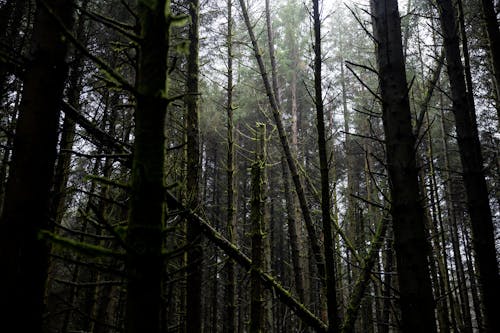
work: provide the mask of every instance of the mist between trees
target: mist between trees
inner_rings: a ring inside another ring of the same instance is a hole
[[[500,292],[498,265],[500,201],[500,55],[499,4],[492,0],[364,0],[360,2],[208,0],[0,0],[0,305],[0,321],[8,332],[316,332],[345,333],[500,332],[500,318],[496,310]]]

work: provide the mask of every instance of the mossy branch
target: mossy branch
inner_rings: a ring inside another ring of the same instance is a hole
[[[252,261],[234,245],[213,228],[210,224],[197,214],[186,208],[169,191],[165,191],[165,199],[169,207],[181,211],[190,218],[189,221],[193,223],[197,223],[200,227],[204,235],[231,258],[245,269],[248,270],[252,269],[253,265]],[[303,304],[298,301],[278,282],[270,275],[257,270],[266,288],[274,291],[279,299],[286,305],[306,324],[312,328],[317,332],[327,332],[327,325],[306,308]]]
[[[130,190],[130,185],[113,180],[112,180],[108,178],[95,175],[87,175],[86,177],[87,179],[96,181],[102,184],[111,186],[115,187],[128,191]]]
[[[69,238],[61,236],[47,230],[40,230],[38,234],[38,238],[42,240],[48,241],[63,248],[71,249],[83,255],[91,257],[112,257],[120,260],[124,259],[125,253],[108,249],[100,246],[82,242],[79,242]]]
[[[388,226],[388,215],[383,216],[377,227],[375,234],[373,237],[370,249],[365,259],[362,263],[361,272],[355,283],[352,294],[349,301],[342,327],[342,333],[349,333],[353,332],[356,319],[359,312],[360,306],[370,279],[371,273],[376,262],[377,255],[382,245],[383,241],[382,241]]]

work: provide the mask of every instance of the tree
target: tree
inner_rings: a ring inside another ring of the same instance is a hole
[[[304,262],[301,257],[300,250],[302,241],[301,236],[299,219],[296,208],[296,198],[292,194],[289,179],[289,174],[286,163],[286,157],[282,156],[282,164],[283,184],[286,204],[288,233],[294,274],[295,289],[300,300],[306,304],[308,303],[308,295],[305,291],[305,282],[303,270]],[[297,105],[296,101],[297,79],[297,50],[295,38],[287,27],[286,39],[290,41],[293,67],[291,71],[292,78],[290,86],[291,104],[291,113],[292,121],[291,125],[292,135],[292,149],[297,153],[297,140],[298,135],[297,126]],[[268,45],[271,69],[271,77],[273,92],[279,104],[281,105],[281,96],[278,81],[278,73],[276,57],[274,31],[272,23],[270,5],[268,0],[265,3],[266,21]],[[297,4],[289,1],[287,4],[292,10]],[[293,21],[287,22],[290,27],[295,26]]]
[[[447,63],[447,69],[450,85],[453,112],[455,119],[457,138],[467,198],[467,203],[471,224],[473,240],[473,245],[477,260],[479,277],[484,303],[486,332],[495,332],[500,330],[500,318],[496,314],[496,300],[500,295],[500,279],[497,261],[491,210],[489,204],[488,191],[484,174],[483,160],[473,106],[473,101],[469,101],[464,75],[464,68],[461,60],[459,40],[457,29],[457,16],[451,0],[437,0],[439,10],[441,26]]]
[[[325,264],[324,260],[315,231],[301,178],[298,170],[296,161],[291,150],[281,117],[281,113],[278,102],[273,92],[262,57],[259,46],[252,27],[246,6],[244,1],[240,0],[240,4],[246,27],[250,37],[255,57],[258,64],[259,70],[265,89],[277,128],[280,141],[282,146],[295,188],[306,227],[308,235],[318,272],[320,276],[325,276]]]
[[[401,28],[397,0],[371,0],[372,20],[377,59],[385,139],[387,165],[391,192],[391,210],[400,292],[400,303],[402,315],[402,331],[407,332],[436,332],[432,287],[429,275],[427,257],[429,248],[426,239],[423,206],[419,195],[418,174],[415,157],[415,140],[411,126],[411,118],[401,37]]]
[[[37,2],[29,59],[24,76],[22,100],[17,121],[12,159],[4,199],[4,208],[0,221],[0,263],[5,270],[0,279],[0,306],[3,310],[1,316],[5,327],[14,328],[20,331],[41,332],[44,307],[45,284],[48,265],[48,246],[38,237],[41,229],[47,229],[51,226],[50,215],[50,191],[56,157],[57,131],[64,84],[67,74],[67,66],[65,62],[67,42],[63,35],[63,29],[71,29],[73,22],[73,10],[72,1],[51,0]]]
[[[265,199],[266,195],[265,186],[266,178],[265,174],[266,160],[266,125],[258,122],[256,132],[256,141],[255,160],[252,164],[251,171],[251,186],[252,190],[251,199],[251,216],[250,218],[252,226],[252,258],[251,281],[251,302],[250,333],[257,333],[264,332],[265,328],[265,307],[264,292],[262,283],[259,272],[265,271],[265,256],[264,233],[266,221],[265,212]]]
[[[323,228],[325,267],[325,277],[324,275],[326,289],[329,332],[335,332],[339,330],[340,326],[339,308],[337,302],[336,277],[336,265],[335,254],[336,252],[333,231],[333,223],[330,208],[330,182],[325,129],[324,118],[324,109],[322,87],[322,67],[321,34],[320,5],[318,0],[313,0],[314,42],[314,83],[315,91],[314,102],[316,109],[317,126],[321,181],[321,207]]]
[[[367,4],[312,1],[308,5],[295,0],[240,1],[242,11],[235,15],[235,1],[83,0],[73,5],[79,23],[64,22],[58,1],[0,1],[0,202],[9,178],[7,198],[0,206],[27,218],[12,226],[0,212],[1,306],[4,323],[24,331],[160,332],[173,331],[358,332],[485,331],[484,319],[490,322],[492,299],[481,282],[485,267],[472,245],[478,240],[477,214],[467,206],[468,197],[484,200],[484,192],[467,193],[463,173],[481,171],[488,187],[493,236],[497,233],[494,217],[500,206],[495,194],[497,153],[494,88],[487,55],[487,28],[474,30],[483,1],[409,1],[400,22],[396,0],[371,0],[372,12],[366,9]],[[50,69],[60,56],[40,59],[28,49],[31,40],[35,51],[37,40],[51,40],[59,47],[46,52],[52,55],[67,41],[69,76]],[[37,11],[47,8],[44,22],[54,29],[41,33]],[[11,184],[22,172],[28,175],[21,188]],[[466,164],[462,160],[475,159],[480,148],[484,161]],[[46,104],[41,108],[27,101],[33,95]],[[255,140],[254,124],[268,132]],[[51,144],[31,128],[44,128]],[[26,128],[29,113],[40,116]],[[18,149],[22,140],[30,140],[27,150]],[[439,32],[439,16],[448,18]],[[36,236],[50,242],[46,249]],[[376,40],[376,53],[368,40]],[[489,265],[496,266],[491,251]],[[464,84],[456,84],[460,74]]]
[[[200,170],[198,113],[199,111],[198,105],[199,93],[198,83],[199,69],[198,59],[199,45],[199,0],[191,0],[189,3],[189,15],[191,19],[188,36],[189,40],[189,53],[187,61],[186,104],[187,160],[186,170],[187,178],[186,190],[187,204],[192,210],[196,210],[199,204],[199,180]],[[187,220],[187,242],[191,248],[188,252],[187,257],[187,279],[186,328],[187,332],[198,332],[202,330],[201,296],[203,253],[201,246],[201,233],[196,224],[192,223]]]
[[[137,102],[135,114],[134,153],[132,169],[128,227],[126,240],[128,247],[126,265],[128,277],[125,329],[126,333],[151,332],[160,332],[161,287],[163,262],[162,258],[164,217],[165,212],[164,197],[165,167],[164,163],[165,145],[164,122],[168,103],[167,66],[167,59],[169,48],[169,36],[170,26],[175,18],[171,12],[170,1],[166,0],[147,1],[139,0],[137,6],[140,30],[140,38],[136,86],[137,94]]]
[[[232,0],[227,0],[227,35],[226,39],[227,47],[227,103],[226,107],[227,117],[227,167],[227,218],[226,227],[229,240],[235,245],[237,239],[236,220],[235,185],[235,166],[234,127],[234,116],[233,93],[234,86],[233,79],[233,29]],[[236,283],[235,264],[233,260],[228,260],[226,264],[227,283],[224,296],[225,304],[224,332],[235,332],[236,306]]]

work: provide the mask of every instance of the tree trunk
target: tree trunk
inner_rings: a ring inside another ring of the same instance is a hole
[[[297,217],[297,210],[296,199],[293,195],[289,185],[289,175],[286,164],[286,157],[282,155],[282,168],[285,196],[287,215],[287,221],[290,245],[291,249],[292,261],[296,291],[300,301],[306,304],[308,303],[305,291],[304,270],[304,264],[300,254],[301,242],[300,222]],[[266,0],[266,21],[268,40],[268,44],[271,68],[271,74],[273,93],[279,105],[281,102],[281,98],[278,83],[276,59],[274,49],[274,34],[271,21],[271,12],[269,0]],[[297,153],[297,130],[296,115],[297,111],[296,100],[296,74],[294,69],[292,72],[291,92],[292,106],[292,149]],[[291,53],[295,63],[296,52],[293,46],[294,51]],[[291,43],[295,42],[292,37]]]
[[[426,239],[424,212],[419,194],[418,175],[415,158],[415,140],[411,126],[411,118],[401,38],[400,17],[396,0],[371,0],[374,36],[377,44],[377,57],[382,105],[387,160],[391,194],[391,212],[393,221],[394,239],[400,290],[400,300],[402,315],[402,331],[407,332],[436,332],[436,325],[434,315],[434,304],[427,260],[428,246]]]
[[[388,224],[387,217],[382,217],[377,227],[376,232],[372,239],[371,246],[362,264],[361,271],[356,281],[351,295],[342,327],[342,333],[349,333],[354,332],[355,327],[354,325],[361,307],[363,298],[366,290],[368,288],[371,274],[378,258],[378,254],[383,244],[383,237],[385,236]],[[362,318],[366,321],[371,318]]]
[[[266,91],[277,128],[280,140],[290,171],[292,179],[294,183],[305,224],[318,271],[320,276],[325,276],[325,264],[311,216],[304,189],[298,170],[296,162],[289,144],[281,118],[281,112],[277,101],[272,89],[257,41],[253,29],[244,0],[239,0],[245,22],[252,44],[254,53],[259,67],[259,71]]]
[[[56,225],[61,223],[66,206],[67,192],[67,185],[69,176],[73,144],[75,136],[76,124],[75,120],[68,115],[65,115],[59,145],[60,148],[55,169],[54,182],[53,188],[55,192],[51,201],[51,205],[52,215]],[[76,109],[80,109],[80,95],[82,87],[82,79],[84,68],[84,55],[77,51],[72,61],[71,69],[68,81],[69,85],[67,89],[67,93],[68,103]],[[85,23],[86,21],[83,16],[78,18],[76,33],[76,38],[86,44]],[[86,9],[89,1],[82,2],[82,7]]]
[[[295,211],[294,202],[290,188],[288,167],[284,155],[281,160],[285,199],[286,203],[287,219],[288,232],[289,238],[295,286],[299,300],[305,304],[309,304],[306,301],[306,295],[308,295],[305,290],[302,261],[301,261],[297,227],[297,223],[295,219]]]
[[[191,217],[193,222],[199,224],[205,237],[212,242],[246,270],[251,270],[253,266],[253,262],[233,244],[232,244],[219,233],[206,221],[194,213],[188,210],[168,191],[165,192],[166,200],[169,206],[185,212]],[[278,298],[288,307],[306,324],[318,332],[326,332],[327,328],[325,324],[313,314],[303,305],[299,302],[269,274],[258,270],[257,272],[265,288],[273,290],[274,294]],[[238,322],[243,325],[243,319]],[[242,314],[239,315],[243,318]]]
[[[148,332],[160,333],[161,286],[163,266],[162,253],[164,214],[164,158],[165,146],[164,125],[167,103],[165,99],[168,93],[167,80],[167,63],[169,36],[169,26],[172,16],[169,0],[159,0],[153,1],[139,0],[137,5],[141,36],[138,58],[138,69],[136,87],[138,92],[135,116],[135,137],[131,185],[129,221],[126,240],[130,248],[127,253],[126,267],[128,276],[125,332],[130,333]]]
[[[316,108],[316,112],[318,139],[321,185],[321,210],[324,242],[325,276],[319,276],[325,280],[327,308],[329,328],[329,332],[339,332],[340,324],[339,310],[337,302],[336,277],[336,261],[335,256],[336,252],[332,224],[332,220],[330,208],[330,183],[324,117],[324,109],[322,91],[322,65],[321,42],[321,26],[319,0],[313,0],[314,42],[314,80],[315,90],[314,103]]]
[[[381,329],[379,333],[389,333],[391,326],[391,321],[393,286],[393,274],[392,274],[394,267],[393,263],[394,255],[392,237],[393,234],[392,229],[389,225],[388,228],[385,241],[385,250],[384,248],[385,255],[383,258],[383,269],[384,275],[383,284],[384,288],[382,294],[383,295],[382,320]]]
[[[189,53],[187,61],[187,71],[186,93],[185,102],[187,110],[186,118],[187,144],[186,150],[187,156],[187,163],[186,168],[187,172],[186,187],[187,206],[195,212],[199,204],[199,179],[200,171],[198,110],[199,78],[199,55],[199,0],[190,0],[188,4],[191,21],[188,34],[189,40]],[[203,251],[201,245],[201,233],[198,226],[194,223],[187,222],[187,240],[189,248],[187,252],[187,277],[186,328],[187,332],[201,332],[202,328],[201,301],[202,272],[203,264]]]
[[[468,211],[470,216],[474,250],[477,258],[479,276],[485,311],[484,316],[487,332],[500,332],[500,318],[497,314],[496,300],[500,298],[500,282],[494,236],[494,230],[483,166],[483,161],[477,128],[475,125],[472,106],[474,102],[469,100],[464,77],[464,68],[461,61],[459,40],[457,30],[457,17],[451,0],[438,0],[437,3],[439,8],[441,25],[447,62],[447,68],[450,84],[452,103],[452,109],[454,114],[459,151],[462,164],[463,175],[466,191]]]
[[[251,198],[251,214],[250,216],[252,228],[251,245],[252,251],[251,288],[250,329],[250,333],[259,333],[265,331],[265,313],[266,313],[263,287],[259,272],[265,272],[265,266],[264,232],[265,228],[265,175],[266,153],[265,143],[266,137],[266,128],[264,124],[257,123],[256,158],[251,167],[251,181],[252,185]]]
[[[0,220],[0,262],[4,273],[0,275],[0,307],[2,311],[1,318],[4,327],[10,327],[22,332],[41,332],[45,283],[48,265],[48,247],[38,237],[39,230],[50,227],[50,202],[49,198],[56,157],[57,134],[60,106],[67,69],[65,62],[67,46],[60,27],[53,16],[57,16],[67,29],[71,29],[73,20],[72,13],[72,1],[50,0],[43,2],[37,2],[30,55],[24,75],[22,99],[15,133],[13,153],[5,194],[4,208]]]
[[[233,106],[233,31],[232,0],[227,0],[227,37],[226,41],[227,45],[227,102],[226,108],[227,112],[227,183],[227,219],[226,226],[228,238],[233,244],[236,244],[237,236],[235,228],[236,224],[235,190],[234,187],[235,181],[234,177],[235,169],[234,153]],[[226,283],[224,297],[225,302],[224,321],[224,326],[223,331],[227,333],[235,332],[236,306],[236,283],[235,264],[233,260],[229,259],[226,263]]]

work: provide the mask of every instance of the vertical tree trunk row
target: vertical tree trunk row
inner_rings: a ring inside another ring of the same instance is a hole
[[[451,0],[438,0],[438,5],[447,63],[447,69],[450,85],[453,112],[455,120],[457,139],[463,172],[463,176],[466,192],[468,210],[471,222],[473,245],[477,260],[480,284],[483,297],[485,313],[485,328],[487,332],[500,332],[500,317],[496,313],[496,301],[500,296],[500,280],[496,255],[492,218],[484,172],[483,161],[473,107],[473,102],[468,95],[464,75],[464,68],[461,60],[459,40],[457,28],[457,16]]]

